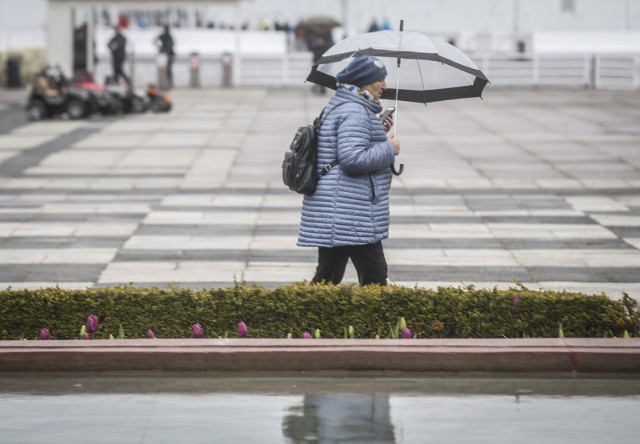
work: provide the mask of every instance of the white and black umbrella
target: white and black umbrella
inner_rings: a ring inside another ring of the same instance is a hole
[[[398,101],[426,103],[465,98],[481,97],[484,88],[489,81],[476,65],[460,50],[454,46],[441,40],[431,38],[421,33],[415,32],[403,31],[403,20],[398,31],[388,30],[359,34],[340,41],[326,51],[313,67],[306,80],[333,89],[337,88],[336,75],[347,66],[354,57],[364,55],[377,56],[385,65],[388,73],[386,80],[389,87],[382,96],[383,99],[395,99],[396,112],[394,130],[397,134],[398,110]],[[393,168],[394,174],[402,174],[403,164],[398,173]],[[397,69],[390,69],[395,65]]]
[[[488,82],[486,77],[467,55],[452,45],[417,32],[387,30],[356,35],[340,41],[326,51],[313,67],[306,80],[336,90],[336,75],[349,64],[353,57],[364,55],[372,55],[381,59],[388,69],[387,83],[390,86],[382,98],[412,102],[425,103],[464,98],[481,97],[483,89]],[[390,69],[397,65],[398,70]],[[403,74],[400,80],[400,70]]]

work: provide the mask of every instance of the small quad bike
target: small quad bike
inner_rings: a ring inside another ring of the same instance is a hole
[[[145,113],[149,107],[150,100],[146,93],[139,89],[125,83],[116,83],[111,77],[107,77],[105,83],[105,90],[116,100],[120,102],[122,111],[127,114],[130,113]]]
[[[120,98],[112,94],[106,89],[105,85],[95,82],[90,76],[86,75],[79,81],[74,84],[74,86],[89,93],[91,103],[90,103],[92,111],[96,111],[104,115],[121,114],[124,110],[124,106]]]
[[[74,86],[70,86],[60,67],[47,67],[35,76],[30,94],[29,95],[25,111],[26,117],[32,121],[36,121],[55,116],[65,114],[71,119],[80,119],[89,115],[92,110],[92,101],[89,92],[85,91]]]
[[[162,93],[155,85],[150,83],[147,86],[146,92],[150,102],[149,105],[150,110],[156,113],[165,112],[169,112],[172,108],[172,103],[170,97],[166,94]]]

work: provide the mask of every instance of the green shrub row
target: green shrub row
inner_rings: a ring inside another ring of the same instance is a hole
[[[420,338],[447,338],[558,337],[560,325],[565,337],[622,337],[627,331],[630,336],[639,336],[639,313],[636,301],[626,295],[620,302],[601,295],[529,290],[525,288],[513,288],[509,290],[443,287],[433,290],[392,286],[387,287],[369,286],[295,284],[271,289],[241,285],[228,288],[201,290],[171,288],[138,288],[127,286],[79,290],[52,288],[37,290],[8,289],[0,292],[0,340],[37,339],[40,328],[47,327],[54,339],[75,339],[89,314],[100,317],[100,328],[91,338],[117,337],[122,330],[127,338],[144,338],[148,329],[152,329],[158,338],[190,338],[192,324],[201,323],[205,337],[235,337],[237,322],[244,321],[248,327],[248,337],[267,338],[301,337],[303,332],[319,329],[323,338],[343,338],[346,327],[353,326],[356,338],[388,337],[400,317],[404,317],[410,330]]]

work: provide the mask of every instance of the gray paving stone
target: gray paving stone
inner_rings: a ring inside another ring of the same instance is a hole
[[[24,152],[16,156],[6,160],[0,164],[0,177],[17,177],[25,170],[40,163],[56,153],[64,150],[74,143],[98,131],[96,128],[89,128],[83,127],[43,144],[36,148]]]
[[[0,249],[10,250],[17,249],[59,248],[61,249],[74,248],[102,248],[121,247],[129,237],[89,237],[49,237],[45,236],[31,237],[24,237],[14,236],[6,238],[0,238]]]
[[[9,133],[27,125],[29,122],[23,112],[23,107],[16,104],[10,104],[6,107],[0,108],[0,135]]]
[[[103,264],[74,264],[71,266],[68,264],[30,264],[23,267],[25,278],[19,279],[12,279],[15,283],[23,280],[26,282],[34,281],[39,282],[96,282],[104,268]],[[6,281],[13,281],[9,276]]]
[[[247,260],[249,255],[253,256],[253,254],[243,249],[231,250],[164,250],[162,249],[146,250],[124,249],[119,252],[113,261],[123,261],[127,262],[140,261],[169,261],[173,262],[182,261],[196,261],[200,260],[205,261],[240,261]]]
[[[161,225],[151,224],[145,224],[139,226],[135,234],[138,235],[190,235],[197,236],[220,235],[250,235],[256,228],[247,225],[243,226],[227,225],[198,225],[186,224],[182,225],[172,224]],[[282,229],[286,233],[290,233],[290,229],[286,230]],[[266,227],[265,231],[270,231]]]
[[[473,267],[439,266],[397,266],[393,264],[389,264],[389,270],[390,278],[394,281],[431,281],[464,282],[475,281],[479,280],[491,282],[511,282],[515,283],[534,280],[525,267],[483,267],[479,266]]]
[[[614,233],[617,237],[622,238],[636,238],[640,237],[640,227],[636,226],[631,226],[627,227],[621,226],[616,226],[614,227],[608,227],[609,230]]]
[[[570,267],[526,267],[534,281],[586,282],[604,282],[633,283],[637,282],[640,275],[640,267],[626,268],[615,268],[593,267],[578,268]]]

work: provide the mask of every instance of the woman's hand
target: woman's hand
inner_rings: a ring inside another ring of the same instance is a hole
[[[394,120],[393,119],[393,115],[389,115],[384,121],[383,123],[383,127],[386,133],[387,132],[392,128]]]
[[[399,140],[394,136],[396,135],[390,135],[389,137],[388,135],[388,140],[392,145],[395,156],[398,156],[400,152],[400,144]]]

